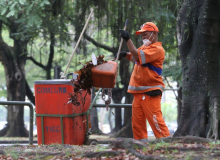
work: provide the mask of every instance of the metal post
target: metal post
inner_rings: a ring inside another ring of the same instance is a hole
[[[61,70],[61,66],[55,66],[54,69],[54,79],[60,79],[61,75],[60,77]]]
[[[31,102],[17,101],[0,101],[0,105],[24,105],[29,107],[30,109],[30,118],[29,133],[29,144],[33,144],[33,110],[34,106]]]

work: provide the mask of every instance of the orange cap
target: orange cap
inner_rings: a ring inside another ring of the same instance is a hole
[[[142,33],[142,32],[149,31],[154,31],[159,32],[158,27],[152,22],[147,22],[142,25],[141,26],[141,30],[139,30],[135,32],[137,36],[138,35]]]

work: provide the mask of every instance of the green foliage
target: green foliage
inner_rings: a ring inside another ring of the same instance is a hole
[[[155,144],[153,149],[156,150],[162,147],[165,148],[169,146],[169,143],[167,143],[163,141],[160,142]]]
[[[11,151],[6,152],[6,155],[10,155],[13,159],[18,159],[19,157],[19,153],[16,151],[11,150]]]
[[[211,149],[213,149],[217,147],[220,143],[220,141],[218,139],[217,141],[213,141],[209,143],[210,150]]]
[[[108,147],[109,146],[105,146],[98,144],[94,146],[94,151],[96,152],[100,152],[105,151]]]
[[[58,7],[54,6],[55,2],[51,2],[47,0],[12,0],[8,2],[7,0],[2,0],[0,3],[0,8],[1,12],[0,19],[3,20],[6,25],[12,25],[12,23],[17,25],[20,26],[16,28],[16,32],[12,32],[11,35],[21,39],[21,40],[32,39],[39,35],[40,33],[45,35],[46,31],[51,31],[55,32],[60,33],[67,30],[65,26],[67,24],[62,22],[64,18],[61,15],[59,18],[53,14]],[[68,36],[61,36],[64,38],[60,38],[60,42],[63,43],[62,39],[66,39],[65,41],[67,40]]]
[[[162,76],[166,77],[170,77],[172,81],[174,81],[178,82],[179,85],[183,84],[182,83],[182,70],[181,66],[177,65],[173,65],[168,67],[163,68]]]
[[[163,103],[161,104],[161,108],[163,115],[164,118],[166,122],[176,122],[177,116],[177,106],[174,104],[176,104],[175,101],[175,99],[173,102],[169,102]]]
[[[66,156],[70,156],[71,154],[72,153],[68,150],[66,150]]]
[[[0,64],[0,99],[2,97],[6,97],[7,95],[6,87],[5,76],[4,69],[1,63]]]
[[[193,158],[192,159],[190,152],[189,155],[188,153],[184,159],[185,160],[192,160]]]
[[[147,149],[147,148],[148,147],[145,147],[142,149],[145,154],[148,150]]]
[[[177,7],[177,1],[171,0],[173,1],[168,0],[164,0],[162,1],[153,1],[151,2],[151,6],[148,11],[143,14],[144,17],[150,21],[155,22],[157,25],[159,29],[159,41],[162,41],[163,45],[163,46],[165,49],[166,55],[166,59],[169,59],[169,61],[176,61],[179,56],[177,52],[176,27],[176,22],[175,11]]]
[[[36,26],[39,28],[42,23],[42,19],[41,16],[44,17],[45,15],[38,11],[42,11],[42,8],[43,10],[45,6],[50,4],[48,0],[9,0],[11,1],[5,0],[1,0],[0,3],[1,16],[0,17],[1,19],[6,21],[7,23],[7,18],[12,18],[17,23],[22,23],[26,25],[28,27]]]

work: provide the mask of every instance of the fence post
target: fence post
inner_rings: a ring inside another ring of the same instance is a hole
[[[54,66],[54,79],[60,79],[61,75],[60,77],[61,70],[61,66]]]

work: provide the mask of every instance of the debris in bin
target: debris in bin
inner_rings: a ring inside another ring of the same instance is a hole
[[[77,80],[72,79],[71,81],[74,85],[74,93],[69,93],[69,99],[68,103],[71,103],[77,106],[81,105],[80,104],[79,100],[78,102],[78,97],[82,89],[87,91],[88,94],[91,94],[92,85],[91,74],[92,76],[91,68],[95,66],[96,65],[93,65],[92,61],[90,61],[84,64],[80,62],[79,63],[83,65],[83,68],[75,72],[75,73],[79,74]],[[97,58],[97,65],[103,64],[108,62],[104,60],[104,55],[99,55]],[[84,101],[85,103],[85,98],[86,96],[85,94]]]
[[[69,97],[71,98],[68,98],[69,100],[67,104],[71,103],[76,106],[79,106],[80,104],[80,102],[78,100],[78,95],[76,94],[73,95],[72,93],[69,93]]]
[[[87,90],[88,93],[91,94],[92,83],[91,76],[92,75],[91,68],[95,66],[93,65],[92,61],[90,61],[88,62],[82,66],[84,67],[75,73],[79,74],[79,77],[78,79],[75,83],[74,81],[75,89],[74,87],[74,92],[77,92],[81,90],[79,89]],[[104,64],[102,63],[106,63],[108,62],[103,59],[104,57],[104,55],[99,55],[97,58],[97,65]]]

